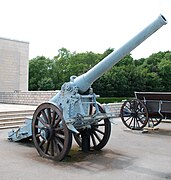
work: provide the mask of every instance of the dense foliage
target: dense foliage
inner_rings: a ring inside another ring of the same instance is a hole
[[[165,52],[159,52],[151,55],[147,58],[143,58],[136,60],[133,59],[130,54],[124,58],[101,77],[96,81],[93,85],[94,92],[102,97],[129,97],[134,95],[134,91],[171,91],[171,51],[167,51]],[[72,53],[68,50],[62,47],[58,52],[57,56],[52,59],[47,58],[43,57],[37,57],[29,61],[29,90],[55,90],[60,89],[62,84],[69,81],[71,75],[76,75],[78,76],[84,73],[90,69],[101,60],[113,51],[113,49],[108,49],[102,54],[90,52],[80,53]]]

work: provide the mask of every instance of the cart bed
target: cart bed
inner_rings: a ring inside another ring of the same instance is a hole
[[[149,115],[149,117],[164,118],[171,118],[171,92],[135,92],[135,97],[143,102],[147,108]]]

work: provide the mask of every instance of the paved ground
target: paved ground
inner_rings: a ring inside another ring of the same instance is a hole
[[[6,104],[0,103],[0,112],[13,111],[28,110],[35,110],[37,106],[24,105],[12,104]]]
[[[102,151],[91,153],[87,155],[80,151],[74,142],[70,153],[70,157],[68,157],[62,162],[56,162],[40,157],[37,152],[32,143],[21,142],[19,143],[9,142],[7,139],[7,134],[9,130],[0,130],[0,180],[31,180],[38,179],[45,180],[50,179],[70,180],[68,179],[79,180],[89,179],[102,180],[123,180],[127,179],[134,180],[150,180],[171,179],[171,123],[162,123],[158,126],[159,130],[143,133],[129,130],[120,122],[120,118],[116,118],[117,125],[112,125],[112,134],[108,143]]]

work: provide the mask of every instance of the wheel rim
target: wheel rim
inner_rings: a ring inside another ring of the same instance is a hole
[[[65,158],[65,157],[69,152],[71,147],[72,141],[72,134],[68,129],[66,125],[61,112],[58,107],[53,104],[49,103],[43,103],[38,107],[34,113],[33,117],[32,126],[32,130],[33,140],[36,148],[39,154],[43,157],[49,158],[55,160],[59,160],[59,161]]]
[[[90,148],[95,150],[99,150],[103,148],[107,143],[109,139],[111,131],[111,124],[108,118],[104,119],[99,119],[99,121],[91,125],[90,132]],[[74,134],[74,137],[79,146],[81,147],[82,146],[81,129],[79,134]],[[91,115],[95,113],[95,109],[93,105],[91,109],[90,107],[90,112],[89,114]],[[101,113],[105,113],[105,112],[102,107],[98,104],[99,109]]]
[[[153,127],[158,125],[162,120],[161,118],[153,117],[149,117],[148,124],[149,127]]]
[[[133,99],[135,100],[125,101],[123,104],[121,108],[121,113],[120,111],[122,121],[126,127],[127,127],[134,130],[139,130],[146,126],[148,119],[148,114],[146,106],[139,100],[137,99]]]

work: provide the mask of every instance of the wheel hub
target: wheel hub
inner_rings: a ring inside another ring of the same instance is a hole
[[[136,118],[138,115],[138,113],[134,111],[135,112],[131,112],[131,116],[134,118]]]
[[[40,134],[41,136],[44,140],[48,140],[52,138],[54,134],[55,130],[52,128],[43,127],[42,129],[41,127]]]

